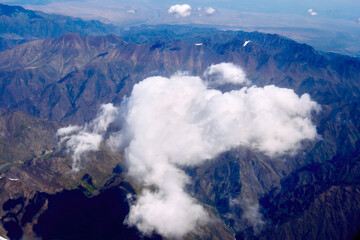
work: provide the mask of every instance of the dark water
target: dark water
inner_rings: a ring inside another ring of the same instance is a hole
[[[36,234],[43,239],[79,240],[84,239],[88,240],[93,239],[101,240],[124,239],[149,239],[141,236],[136,228],[130,228],[122,223],[129,212],[129,207],[126,198],[127,191],[115,187],[106,190],[97,196],[88,199],[81,190],[66,191],[53,195],[41,193],[37,194],[30,202],[23,212],[23,216],[19,221],[15,216],[11,216],[4,220],[3,224],[8,232],[8,237],[12,239],[21,239],[23,234],[21,228],[27,222],[31,221],[35,215],[41,208],[48,198],[48,209],[38,218],[38,222],[33,229]],[[6,204],[7,209],[23,203],[22,198]],[[161,239],[156,236],[150,239]]]

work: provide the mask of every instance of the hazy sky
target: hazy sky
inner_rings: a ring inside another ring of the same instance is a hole
[[[271,0],[193,0],[189,1],[157,0],[135,0],[131,1],[117,0],[30,0],[0,0],[0,2],[32,6],[32,8],[37,8],[54,12],[62,12],[73,15],[73,8],[81,6],[84,12],[89,12],[89,8],[93,10],[94,16],[98,10],[100,15],[101,10],[110,7],[115,7],[114,10],[131,7],[140,9],[144,7],[151,11],[166,11],[171,5],[178,4],[188,4],[195,10],[200,7],[212,7],[220,12],[226,10],[237,12],[247,12],[273,14],[293,14],[305,16],[312,16],[308,13],[308,9],[312,9],[318,13],[317,17],[338,18],[356,21],[360,16],[360,0]],[[66,12],[65,6],[69,7]],[[82,14],[81,10],[78,14]]]
[[[180,1],[176,0],[135,0],[131,1],[119,0],[0,0],[0,2],[15,5],[21,5],[29,9],[39,10],[50,13],[55,13],[90,19],[96,19],[108,23],[113,23],[125,27],[141,24],[205,24],[219,27],[223,29],[258,31],[277,33],[311,45],[321,50],[328,51],[333,51],[360,56],[360,0],[205,0]]]
[[[338,30],[352,32],[347,28],[352,28],[360,26],[360,0],[354,0],[246,0],[193,0],[189,1],[167,0],[136,0],[130,1],[118,0],[12,0],[10,4],[20,4],[28,8],[41,10],[47,12],[64,14],[81,17],[88,19],[97,19],[105,22],[109,22],[124,26],[139,24],[149,24],[170,23],[174,24],[191,23],[219,25],[237,27],[292,27],[315,28],[325,30]],[[169,13],[169,8],[174,5],[187,6],[189,11],[184,15],[178,14],[176,12]],[[5,2],[10,0],[0,0]],[[210,15],[209,9],[212,10]]]

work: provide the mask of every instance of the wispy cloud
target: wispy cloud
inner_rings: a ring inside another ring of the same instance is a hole
[[[259,205],[257,201],[255,202],[251,201],[248,199],[238,197],[240,198],[230,199],[230,207],[234,207],[235,206],[239,207],[244,210],[243,211],[241,218],[251,226],[252,226],[255,235],[259,234],[265,225],[264,216],[260,213],[259,209],[260,209]]]
[[[191,13],[192,9],[190,5],[186,4],[181,5],[177,4],[172,6],[168,9],[168,12],[169,14],[173,14],[178,17],[187,17],[191,15]]]
[[[65,145],[67,153],[71,155],[72,159],[72,171],[79,171],[87,160],[84,156],[84,154],[90,151],[97,151],[109,126],[113,122],[117,119],[118,109],[111,104],[105,104],[101,106],[101,107],[97,117],[88,124],[84,126],[69,126],[64,128],[60,128],[57,132],[57,137],[59,137],[59,146]]]

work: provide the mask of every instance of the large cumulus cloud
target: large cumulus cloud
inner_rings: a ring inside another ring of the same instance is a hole
[[[316,128],[311,121],[311,112],[319,110],[319,106],[306,94],[299,96],[290,89],[279,88],[273,85],[262,87],[248,86],[238,90],[223,92],[211,88],[209,81],[204,81],[200,77],[178,74],[168,78],[158,76],[148,78],[135,85],[131,94],[123,103],[106,122],[122,119],[122,129],[112,134],[106,141],[109,148],[115,151],[124,151],[129,177],[144,190],[131,203],[130,212],[126,221],[130,225],[136,225],[144,234],[150,234],[155,231],[167,237],[180,238],[189,232],[196,231],[199,225],[210,221],[208,214],[198,202],[186,193],[185,188],[189,182],[189,178],[182,169],[183,167],[199,165],[223,152],[239,146],[247,147],[274,157],[283,154],[294,153],[305,139],[313,140],[317,137]],[[216,75],[215,81],[220,85],[232,82],[249,84],[243,71],[232,63],[211,66],[205,73],[206,78]],[[104,135],[99,131],[88,131],[93,128],[86,127],[85,129],[75,129],[76,133],[89,132]],[[70,146],[71,151],[75,153],[76,148]],[[237,79],[231,81],[232,76]]]

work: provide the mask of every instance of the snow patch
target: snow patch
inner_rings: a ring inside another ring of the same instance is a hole
[[[135,14],[136,13],[135,10],[132,9],[125,12],[128,14]]]
[[[247,44],[251,42],[249,39],[248,41],[245,41],[244,45],[243,43],[243,47],[246,47],[246,45],[249,45]]]

